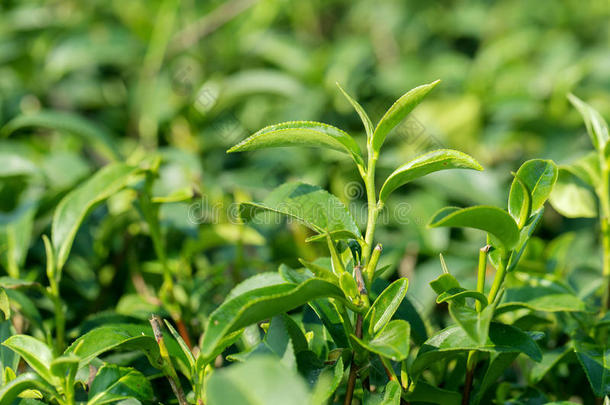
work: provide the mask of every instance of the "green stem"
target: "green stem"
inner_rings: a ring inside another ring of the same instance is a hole
[[[42,237],[44,243],[46,256],[46,272],[49,282],[49,286],[47,290],[48,296],[51,300],[54,307],[55,329],[56,334],[55,345],[55,349],[56,355],[60,355],[64,351],[65,331],[65,324],[66,322],[63,304],[60,293],[59,286],[61,279],[61,268],[56,267],[55,257],[51,242],[45,234]]]
[[[610,218],[610,188],[609,183],[610,171],[604,155],[600,152],[601,183],[598,189],[598,195],[600,202],[600,223],[603,253],[603,271],[602,273],[605,286],[602,301],[602,311],[604,314],[610,305]]]
[[[479,250],[478,272],[477,277],[477,291],[484,294],[485,281],[486,273],[487,259],[487,255],[491,247],[490,245],[486,245]],[[480,300],[476,300],[475,306],[477,311],[480,312],[482,308]]]
[[[365,245],[363,249],[362,261],[365,266],[368,265],[373,245],[375,228],[378,215],[381,207],[377,202],[375,188],[375,170],[378,157],[371,149],[369,151],[368,167],[364,178],[367,195],[367,204],[368,212],[367,225],[365,237]]]
[[[490,305],[494,302],[500,290],[504,281],[506,275],[506,271],[507,267],[508,257],[502,256],[493,282],[488,298],[488,301]]]

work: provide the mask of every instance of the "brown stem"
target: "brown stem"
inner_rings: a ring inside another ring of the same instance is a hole
[[[161,330],[161,323],[159,317],[153,315],[150,320],[150,323],[152,327],[155,338],[159,347],[160,355],[162,363],[161,367],[169,382],[173,392],[177,398],[180,405],[188,405],[185,395],[176,372],[174,368],[166,346],[164,340],[163,334]]]
[[[470,400],[470,397],[472,386],[474,375],[474,367],[467,369],[467,371],[466,378],[463,393],[461,405],[468,405]]]
[[[357,367],[355,363],[355,357],[353,353],[352,356],[350,370],[344,403],[344,405],[351,405],[356,382],[357,372]],[[355,333],[357,338],[362,338],[362,327],[363,319],[361,314],[358,314],[356,324]]]
[[[179,333],[182,338],[189,349],[193,349],[192,343],[189,336],[188,330],[183,320],[181,319],[177,319],[176,321],[176,325]]]

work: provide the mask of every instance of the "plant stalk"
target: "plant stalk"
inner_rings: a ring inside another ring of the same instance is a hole
[[[601,183],[598,191],[598,195],[600,202],[600,223],[603,252],[603,264],[602,271],[604,290],[602,300],[602,313],[605,313],[610,307],[610,188],[609,184],[610,172],[605,157],[600,153]]]
[[[490,245],[486,245],[479,250],[478,272],[477,275],[477,291],[484,294],[485,281],[486,273],[487,259],[487,255],[491,247]],[[477,311],[480,312],[482,308],[482,303],[478,300],[476,300],[475,305]]]
[[[494,302],[497,297],[506,275],[507,265],[508,259],[505,255],[500,259],[500,263],[495,276],[488,298],[488,302],[490,305]]]
[[[374,235],[377,219],[380,209],[377,203],[375,188],[375,170],[378,157],[373,151],[369,150],[368,166],[364,180],[367,194],[367,204],[368,212],[367,225],[365,237],[365,244],[362,255],[362,261],[365,266],[368,266],[369,260],[371,256],[371,252],[373,247]]]
[[[468,405],[470,401],[470,396],[472,389],[474,374],[476,363],[476,351],[469,351],[467,362],[467,369],[464,388],[462,398],[461,405]]]
[[[174,367],[165,344],[163,334],[161,330],[161,323],[158,317],[153,315],[149,321],[153,330],[154,335],[158,345],[162,362],[162,369],[167,378],[174,393],[177,398],[180,405],[188,405],[185,395]]]
[[[357,374],[357,367],[355,359],[355,354],[352,354],[350,369],[346,391],[346,395],[344,401],[344,405],[351,405],[353,397],[353,392],[354,392]],[[361,314],[357,314],[357,318],[355,332],[356,337],[362,338],[362,328],[363,318]]]
[[[64,351],[65,331],[65,324],[66,322],[64,310],[59,288],[59,284],[61,280],[61,269],[56,265],[54,251],[51,243],[47,236],[43,234],[42,238],[45,246],[46,262],[46,272],[49,282],[49,286],[47,290],[49,298],[51,299],[54,308],[55,328],[56,335],[55,346],[56,355],[60,355]]]

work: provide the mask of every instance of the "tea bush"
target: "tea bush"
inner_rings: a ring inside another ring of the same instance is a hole
[[[0,90],[0,404],[154,403],[206,404],[599,404],[609,401],[610,210],[607,58],[608,9],[602,2],[537,5],[517,2],[447,5],[450,10],[417,3],[241,1],[194,3],[165,0],[148,3],[10,2],[0,6]]]

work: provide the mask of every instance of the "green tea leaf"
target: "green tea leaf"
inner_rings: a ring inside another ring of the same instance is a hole
[[[104,364],[97,373],[91,384],[89,391],[89,400],[86,405],[100,405],[131,398],[135,398],[142,402],[152,400],[154,395],[152,387],[148,379],[140,372],[132,368],[126,367],[122,367],[112,364]]]
[[[494,306],[492,305],[487,306],[479,312],[475,309],[468,306],[463,302],[455,301],[455,300],[449,303],[449,312],[454,321],[468,334],[468,336],[480,345],[484,344],[487,340],[489,326],[494,314]]]
[[[353,98],[337,83],[336,84],[339,89],[352,106],[359,116],[364,126],[367,135],[367,139],[369,139],[373,136],[374,129],[373,125],[368,115],[359,103]]]
[[[4,321],[10,319],[11,315],[10,302],[7,294],[4,288],[0,287],[0,311],[4,317]]]
[[[531,214],[531,197],[527,187],[522,179],[516,176],[515,175],[509,194],[508,211],[517,223],[519,230],[523,227]]]
[[[312,395],[310,405],[325,405],[337,389],[342,381],[344,373],[343,365],[343,361],[341,357],[339,357],[334,367],[326,367],[320,374]]]
[[[458,151],[446,149],[441,149],[426,153],[416,158],[403,165],[397,169],[387,178],[382,187],[379,196],[380,201],[385,202],[391,193],[399,187],[413,180],[431,173],[443,170],[461,168],[466,169],[483,170],[480,164],[474,159],[468,155]]]
[[[384,396],[382,401],[380,405],[400,405],[402,390],[399,382],[395,380],[390,380],[386,385],[384,392]]]
[[[25,335],[14,335],[3,342],[3,345],[9,348],[21,356],[34,371],[51,384],[56,383],[56,378],[51,374],[50,367],[53,356],[51,349],[44,343],[33,337]]]
[[[72,355],[65,356],[61,356],[53,359],[49,367],[52,374],[60,379],[64,379],[68,374],[76,373],[79,363],[79,357]]]
[[[459,282],[452,274],[448,273],[444,273],[429,283],[432,289],[439,295],[451,290],[462,289],[462,288]],[[444,264],[444,261],[440,262]]]
[[[159,352],[159,348],[150,326],[121,324],[102,326],[92,330],[76,339],[65,351],[64,355],[74,354],[80,358],[80,366],[82,367],[88,364],[93,359],[111,350],[132,351],[142,351],[147,357],[152,365],[160,370],[163,363]],[[170,354],[172,358],[182,370],[188,370],[188,360],[176,342],[168,336],[164,340]]]
[[[406,294],[409,282],[407,278],[400,278],[391,284],[378,296],[365,316],[363,323],[363,330],[371,336],[375,335],[390,321],[400,305]]]
[[[57,397],[58,395],[53,386],[38,375],[34,373],[25,373],[18,376],[7,384],[0,387],[0,404],[12,404],[15,399],[23,392],[29,390],[38,390],[52,397]]]
[[[114,160],[120,160],[121,156],[118,150],[111,134],[97,124],[78,115],[66,112],[56,111],[43,111],[45,110],[31,114],[18,116],[6,124],[2,129],[1,133],[6,136],[19,129],[29,127],[42,127],[70,133],[74,135],[82,137],[85,142],[97,145],[104,151],[105,156],[110,157]]]
[[[473,405],[478,405],[489,388],[493,386],[517,357],[519,353],[508,352],[510,353],[502,352],[497,353],[491,353],[489,363],[481,381],[475,388],[475,394],[472,399]]]
[[[32,232],[34,224],[34,219],[38,206],[37,201],[30,201],[21,205],[4,220],[0,220],[0,262],[10,276],[14,278],[19,278],[20,269],[24,264],[30,244]]]
[[[431,83],[419,86],[411,90],[399,98],[386,112],[377,125],[373,134],[372,141],[373,150],[378,153],[388,133],[406,117],[441,80],[438,80]]]
[[[499,323],[491,322],[487,340],[484,344],[480,344],[474,340],[459,326],[451,326],[439,332],[426,341],[419,351],[416,359],[411,368],[411,375],[417,375],[433,362],[448,357],[453,354],[462,353],[475,350],[493,353],[524,353],[535,361],[541,361],[542,354],[538,346],[531,337],[519,329],[512,326]]]
[[[608,126],[604,119],[596,110],[576,96],[572,94],[568,94],[568,99],[579,112],[583,118],[587,131],[596,150],[603,151],[609,139]]]
[[[491,206],[475,206],[467,208],[447,207],[442,209],[436,213],[430,222],[429,226],[434,227],[468,227],[482,230],[496,237],[504,249],[509,250],[518,242],[519,236],[519,230],[513,218],[505,211],[499,208]]]
[[[564,216],[570,218],[593,218],[597,217],[597,204],[595,195],[591,189],[578,177],[564,168],[560,168],[557,182],[550,196],[550,202],[554,209]]]
[[[602,397],[610,394],[610,363],[610,348],[597,344],[593,341],[581,339],[574,339],[574,349],[577,357],[582,366],[593,391],[597,397]]]
[[[9,320],[4,321],[0,322],[0,386],[7,383],[7,377],[3,371],[7,369],[17,370],[20,360],[20,356],[8,347],[1,344],[16,333],[15,329]]]
[[[396,319],[387,323],[383,329],[376,334],[373,338],[366,340],[357,338],[354,334],[350,336],[353,341],[362,348],[368,351],[390,359],[394,361],[402,361],[408,356],[410,335],[410,326],[407,321]]]
[[[63,198],[58,205],[53,216],[52,231],[52,239],[57,261],[57,268],[61,269],[67,260],[70,250],[78,229],[84,219],[92,210],[98,204],[123,188],[127,185],[133,174],[137,173],[139,169],[122,163],[115,163],[106,166],[100,170],[88,180]]]
[[[541,362],[534,364],[530,372],[529,378],[532,383],[537,383],[556,365],[569,354],[573,351],[573,347],[569,345],[565,347],[559,347],[553,350],[547,351],[543,353],[543,357]]]
[[[277,360],[267,357],[255,357],[246,362],[230,367],[221,369],[213,373],[206,385],[207,404],[212,405],[238,404],[243,405],[280,404],[309,405],[310,394],[304,381],[295,373],[283,365]]]
[[[345,132],[335,127],[323,123],[308,121],[292,121],[273,125],[263,128],[243,141],[229,149],[228,153],[247,151],[276,147],[297,146],[318,146],[325,147],[346,153],[352,157],[358,166],[362,166],[364,163],[359,146],[351,136]]]
[[[461,393],[441,388],[431,385],[421,378],[416,383],[413,392],[408,392],[405,398],[414,403],[420,403],[446,405],[461,405],[462,395]]]
[[[309,228],[322,235],[328,233],[335,239],[362,238],[359,229],[351,215],[345,206],[337,197],[318,187],[302,183],[287,183],[277,188],[265,199],[264,203],[246,203],[240,204],[240,214],[243,220],[252,221],[265,220],[265,218],[256,218],[257,214],[267,212],[282,214],[296,219]]]
[[[517,178],[522,181],[529,194],[531,205],[531,211],[534,212],[541,208],[550,195],[558,176],[558,169],[554,162],[550,160],[533,159],[526,162],[520,167],[515,176],[509,197],[509,211],[514,218],[518,219],[518,211],[514,209],[519,207],[523,204],[519,203],[523,196],[519,195],[519,191],[523,191],[518,187],[514,187]]]
[[[227,334],[254,323],[291,310],[317,298],[324,297],[331,297],[340,299],[347,302],[340,288],[333,284],[317,278],[311,278],[300,284],[286,283],[255,289],[226,301],[210,315],[207,328],[203,338],[201,356],[207,359],[223,337]]]
[[[566,286],[543,279],[539,279],[532,277],[530,280],[531,285],[507,288],[502,303],[498,308],[499,312],[502,306],[507,305],[516,305],[537,311],[556,312],[562,311],[569,312],[585,311],[585,303]]]

